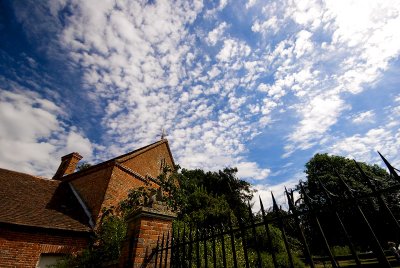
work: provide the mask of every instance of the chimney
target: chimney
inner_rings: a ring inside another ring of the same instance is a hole
[[[82,157],[79,153],[75,152],[69,154],[62,157],[61,158],[61,163],[57,171],[53,177],[53,179],[58,180],[62,180],[62,177],[69,174],[74,173],[78,163],[82,158]]]

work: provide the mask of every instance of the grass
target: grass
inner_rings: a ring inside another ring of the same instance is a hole
[[[379,268],[380,266],[377,259],[375,258],[364,258],[366,259],[361,259],[361,263],[363,267],[367,267],[370,268],[374,267]],[[350,268],[357,267],[357,266],[354,260],[340,260],[342,261],[338,261],[340,267],[346,267]],[[332,266],[330,262],[328,261],[314,261],[315,267],[318,268],[331,268]],[[400,265],[393,256],[386,256],[389,261],[392,267],[400,267]]]

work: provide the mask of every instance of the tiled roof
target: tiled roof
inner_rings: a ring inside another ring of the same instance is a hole
[[[103,168],[108,165],[114,165],[117,163],[122,163],[125,161],[135,157],[140,154],[146,152],[146,151],[165,143],[167,146],[168,152],[171,158],[171,160],[173,164],[175,167],[175,163],[171,152],[168,144],[168,140],[167,139],[163,139],[153,143],[135,150],[108,160],[94,165],[80,171],[77,171],[73,173],[64,176],[64,181],[71,181],[75,179],[80,177],[81,175]]]
[[[91,231],[88,223],[88,219],[78,201],[67,183],[54,180],[50,180],[44,179],[30,175],[0,168],[0,223],[4,223],[28,226],[84,232]]]

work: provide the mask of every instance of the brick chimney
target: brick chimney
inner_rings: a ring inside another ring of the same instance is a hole
[[[78,163],[82,158],[82,157],[79,153],[75,152],[69,154],[62,157],[61,158],[61,162],[59,167],[57,171],[53,177],[53,179],[58,180],[62,180],[62,177],[69,174],[74,173]]]

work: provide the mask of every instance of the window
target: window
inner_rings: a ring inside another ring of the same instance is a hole
[[[42,253],[39,258],[36,268],[45,268],[51,265],[53,265],[55,264],[65,256],[66,255],[60,254],[54,254]]]

